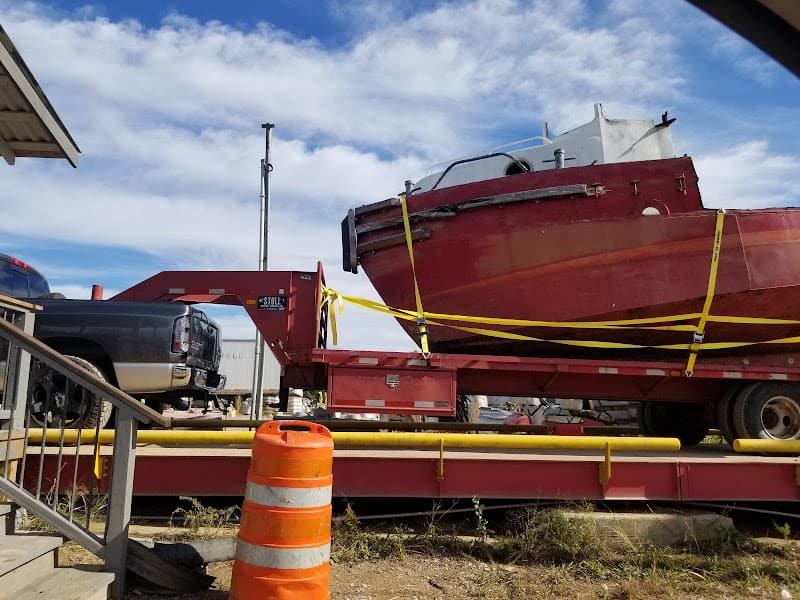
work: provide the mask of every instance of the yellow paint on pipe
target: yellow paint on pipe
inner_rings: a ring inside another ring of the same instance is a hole
[[[734,440],[733,447],[736,452],[754,453],[800,454],[800,440],[778,440],[756,439],[739,439]]]
[[[363,447],[438,448],[442,446],[449,448],[524,449],[604,450],[608,447],[611,451],[647,451],[672,452],[680,450],[680,441],[675,438],[615,437],[528,435],[484,435],[452,433],[375,432],[332,432],[334,442],[337,447]],[[138,433],[138,444],[203,446],[208,445],[250,445],[254,435],[254,431],[219,431],[143,430]],[[95,439],[95,430],[84,430],[81,435],[81,443],[93,443]],[[113,430],[102,430],[100,434],[100,443],[113,443]],[[47,430],[47,444],[59,443],[60,431]],[[64,433],[64,443],[73,444],[77,442],[77,431],[69,430]],[[32,429],[30,433],[30,441],[36,443],[42,441],[42,430]]]
[[[649,438],[535,435],[483,435],[452,433],[422,433],[400,432],[372,433],[364,432],[334,432],[334,443],[339,446],[362,447],[437,447],[442,441],[447,448],[539,449],[571,449],[575,450],[590,449],[605,450],[607,446],[616,451],[679,451],[681,442],[676,438]]]

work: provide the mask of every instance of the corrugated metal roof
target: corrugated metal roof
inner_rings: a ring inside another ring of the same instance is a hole
[[[78,163],[79,149],[4,29],[0,25],[0,154],[8,164],[13,165],[17,157],[66,158],[75,168]]]

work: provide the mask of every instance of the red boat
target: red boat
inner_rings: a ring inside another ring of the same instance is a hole
[[[716,315],[792,321],[800,317],[800,208],[727,211],[722,222],[715,288],[708,295],[718,213],[703,207],[690,157],[557,168],[498,177],[407,195],[408,221],[422,306],[425,312],[549,322],[606,321],[696,315],[689,319],[646,324],[651,327],[586,328],[494,325],[429,318],[428,333],[431,351],[510,355],[674,357],[694,341],[719,360],[794,364],[799,346],[793,339],[774,344],[762,342],[800,336],[800,323],[734,322],[714,320]],[[344,269],[355,272],[361,266],[387,306],[416,312],[414,282],[399,198],[352,209],[343,223]],[[703,338],[694,338],[694,331],[651,329],[669,323],[696,326],[709,296],[712,300]],[[475,333],[476,328],[523,335],[533,339],[511,339]],[[612,341],[612,347],[574,346],[552,341]],[[413,339],[420,340],[416,322],[397,319]],[[727,342],[760,342],[755,346],[717,347]]]

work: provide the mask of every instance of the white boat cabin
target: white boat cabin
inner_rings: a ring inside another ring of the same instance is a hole
[[[674,121],[665,112],[658,124],[654,120],[608,119],[603,113],[602,105],[598,103],[594,105],[594,119],[590,122],[550,139],[545,124],[544,135],[526,139],[489,151],[482,155],[440,164],[433,168],[434,172],[427,175],[415,184],[414,190],[420,192],[516,174],[527,171],[535,171],[607,163],[614,163],[673,158],[674,153],[669,125]],[[538,140],[538,145],[512,150],[503,149]]]

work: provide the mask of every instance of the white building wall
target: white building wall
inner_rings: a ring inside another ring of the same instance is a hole
[[[255,340],[225,339],[222,343],[222,355],[220,367],[220,372],[227,376],[225,388],[218,393],[222,395],[241,395],[248,394],[252,391],[255,347]],[[280,373],[280,366],[270,350],[266,348],[264,367],[264,379],[263,386],[265,394],[276,394],[279,387]]]

